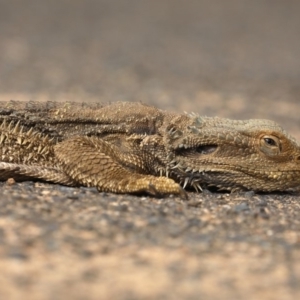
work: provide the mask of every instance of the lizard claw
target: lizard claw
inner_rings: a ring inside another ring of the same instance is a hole
[[[180,188],[179,197],[183,200],[188,200],[189,198],[188,199],[188,194],[181,186]]]

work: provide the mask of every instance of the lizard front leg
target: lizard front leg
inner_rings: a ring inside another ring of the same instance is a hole
[[[181,187],[171,179],[164,177],[157,177],[150,175],[138,173],[123,166],[120,160],[121,154],[117,148],[109,143],[97,137],[75,137],[66,140],[58,144],[54,148],[55,155],[62,166],[62,170],[76,182],[85,186],[94,186],[100,191],[119,193],[147,193],[156,196],[170,194],[174,194],[186,197],[185,193]]]

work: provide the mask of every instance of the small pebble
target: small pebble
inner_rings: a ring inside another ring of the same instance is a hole
[[[8,178],[6,182],[7,185],[14,185],[16,182],[14,178]]]

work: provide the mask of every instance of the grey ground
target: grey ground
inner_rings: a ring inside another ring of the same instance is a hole
[[[220,1],[139,0],[91,1],[20,1],[0,3],[0,100],[108,101],[141,101],[174,111],[192,111],[211,116],[215,115],[237,119],[254,118],[269,118],[277,121],[300,140],[299,120],[300,102],[300,1],[241,1],[234,0]],[[95,189],[71,188],[41,183],[26,182],[17,184],[1,183],[0,212],[0,299],[245,299],[296,299],[300,297],[300,196],[288,194],[254,194],[250,192],[232,195],[206,192],[202,194],[189,193],[189,202],[175,198],[159,199],[98,193]]]

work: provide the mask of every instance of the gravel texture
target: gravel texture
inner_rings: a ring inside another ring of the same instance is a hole
[[[212,0],[189,1],[168,0],[32,1],[15,0],[0,4],[0,100],[42,100],[100,102],[119,101],[141,101],[174,111],[194,111],[205,115],[235,118],[266,118],[275,120],[299,139],[300,85],[300,2],[295,0],[280,1]],[[300,197],[296,194],[256,194],[251,192],[234,194],[204,192],[200,194],[190,192],[188,202],[175,197],[161,199],[139,196],[99,193],[94,189],[66,187],[36,182],[15,183],[11,181],[0,184],[0,299],[127,299],[300,299]]]

